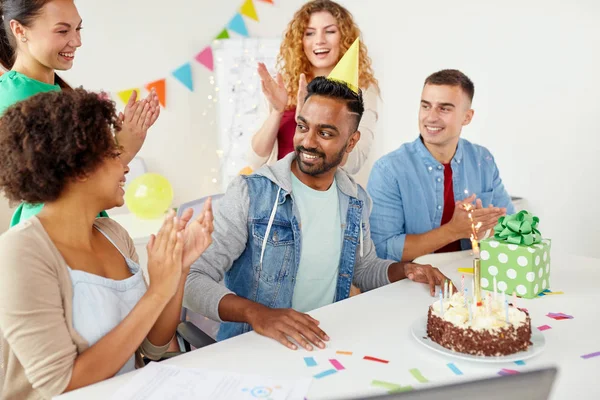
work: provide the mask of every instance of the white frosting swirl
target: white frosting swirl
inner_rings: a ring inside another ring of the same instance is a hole
[[[524,312],[513,306],[508,306],[508,325],[506,318],[506,307],[500,299],[484,298],[482,306],[478,306],[471,303],[472,298],[468,297],[471,316],[469,316],[469,309],[462,293],[456,292],[449,298],[444,298],[441,302],[438,298],[431,306],[433,314],[461,328],[471,328],[475,330],[492,330],[502,328],[512,324],[516,328],[526,323],[528,317]],[[443,314],[441,311],[441,306],[443,306]],[[488,300],[490,303],[488,307]]]

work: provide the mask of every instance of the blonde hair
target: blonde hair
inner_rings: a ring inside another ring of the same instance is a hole
[[[300,74],[304,73],[309,83],[312,79],[312,66],[304,52],[303,43],[303,38],[309,23],[310,17],[314,12],[328,11],[336,20],[340,33],[340,59],[361,33],[350,12],[342,6],[331,0],[312,0],[307,3],[295,13],[286,30],[284,36],[277,59],[277,67],[282,75],[288,94],[288,108],[294,107],[297,101],[296,94],[298,90]],[[378,81],[374,76],[371,64],[371,60],[367,54],[367,48],[361,40],[359,52],[359,87],[365,89],[372,85],[378,88]]]

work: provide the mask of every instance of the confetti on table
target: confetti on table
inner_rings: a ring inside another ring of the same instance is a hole
[[[371,386],[378,387],[388,390],[394,390],[402,387],[401,385],[389,382],[376,380],[371,381]]]
[[[600,356],[600,352],[594,352],[596,353],[592,353],[580,356],[582,359],[586,359],[594,357]]]
[[[329,360],[332,365],[337,371],[345,369],[344,367],[338,360],[334,359],[331,359]]]
[[[318,374],[314,375],[314,378],[319,379],[326,377],[333,374],[337,372],[337,370],[335,369],[329,369]]]
[[[317,366],[317,363],[313,357],[304,357],[304,361],[305,361],[307,367],[312,367]]]
[[[519,371],[508,369],[504,368],[498,372],[498,375],[504,376],[511,375],[519,374]]]
[[[573,316],[562,313],[548,313],[547,316],[556,320],[572,319],[574,318]]]
[[[546,289],[537,295],[540,297],[547,295],[551,293],[551,290],[550,289]]]
[[[448,363],[447,366],[457,375],[463,375],[462,371],[453,363]]]
[[[390,361],[386,360],[377,358],[369,356],[364,356],[363,359],[366,360],[378,362],[387,364]]]
[[[525,365],[525,362],[521,360],[517,360],[519,361],[515,361],[515,364],[518,365]]]
[[[546,297],[548,295],[561,295],[565,293],[562,291],[557,291],[555,292],[551,292],[545,293]]]
[[[395,393],[404,392],[413,390],[413,386],[402,386],[398,384],[383,381],[373,380],[371,383],[372,386],[382,388],[388,390],[388,394]]]
[[[409,371],[414,378],[419,382],[421,383],[425,383],[429,382],[421,373],[418,369],[414,368],[412,369],[409,370]]]
[[[351,355],[354,353],[350,351],[336,351],[336,354],[345,355]]]
[[[544,331],[549,329],[553,329],[548,325],[543,325],[536,328],[540,331]]]
[[[473,268],[458,268],[458,272],[464,273],[473,274]]]

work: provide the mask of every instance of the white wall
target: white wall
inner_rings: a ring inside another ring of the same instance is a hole
[[[595,201],[599,194],[595,155],[599,142],[595,118],[600,117],[600,81],[598,51],[600,47],[600,3],[593,0],[561,1],[505,1],[501,3],[472,0],[414,2],[395,2],[384,0],[342,0],[359,22],[383,91],[383,103],[371,161],[416,137],[418,103],[423,80],[430,73],[443,68],[460,68],[473,79],[476,87],[474,122],[462,132],[464,137],[489,147],[495,156],[505,183],[511,193],[527,198],[530,209],[540,216],[542,233],[554,240],[553,248],[573,253],[600,257],[600,233],[597,225],[600,215]],[[79,0],[77,4],[84,21],[83,46],[78,52],[75,68],[65,75],[70,82],[92,89],[118,90],[142,84],[168,75],[170,71],[189,60],[225,25],[242,1],[174,0],[167,2],[153,0],[103,1]],[[164,174],[175,186],[176,204],[219,191],[219,186],[210,181],[217,176],[216,115],[207,98],[210,72],[199,65],[194,65],[196,90],[193,94],[171,78],[168,83],[168,103],[141,153],[150,170]],[[280,35],[293,13],[304,2],[300,0],[278,0],[276,5],[255,1],[261,22],[246,21],[252,36],[270,37]]]

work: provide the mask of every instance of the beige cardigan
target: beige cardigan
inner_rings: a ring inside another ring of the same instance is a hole
[[[36,216],[15,226],[0,236],[0,252],[2,259],[0,266],[0,326],[5,378],[1,399],[48,399],[63,393],[71,379],[72,370],[76,357],[89,347],[88,343],[74,330],[72,316],[73,289],[67,265]],[[134,261],[138,261],[133,242],[124,228],[109,218],[96,219],[96,225],[113,240],[120,250]],[[142,366],[140,352],[152,359],[158,359],[168,349],[168,344],[161,347],[154,346],[146,339],[137,352],[136,367]]]

